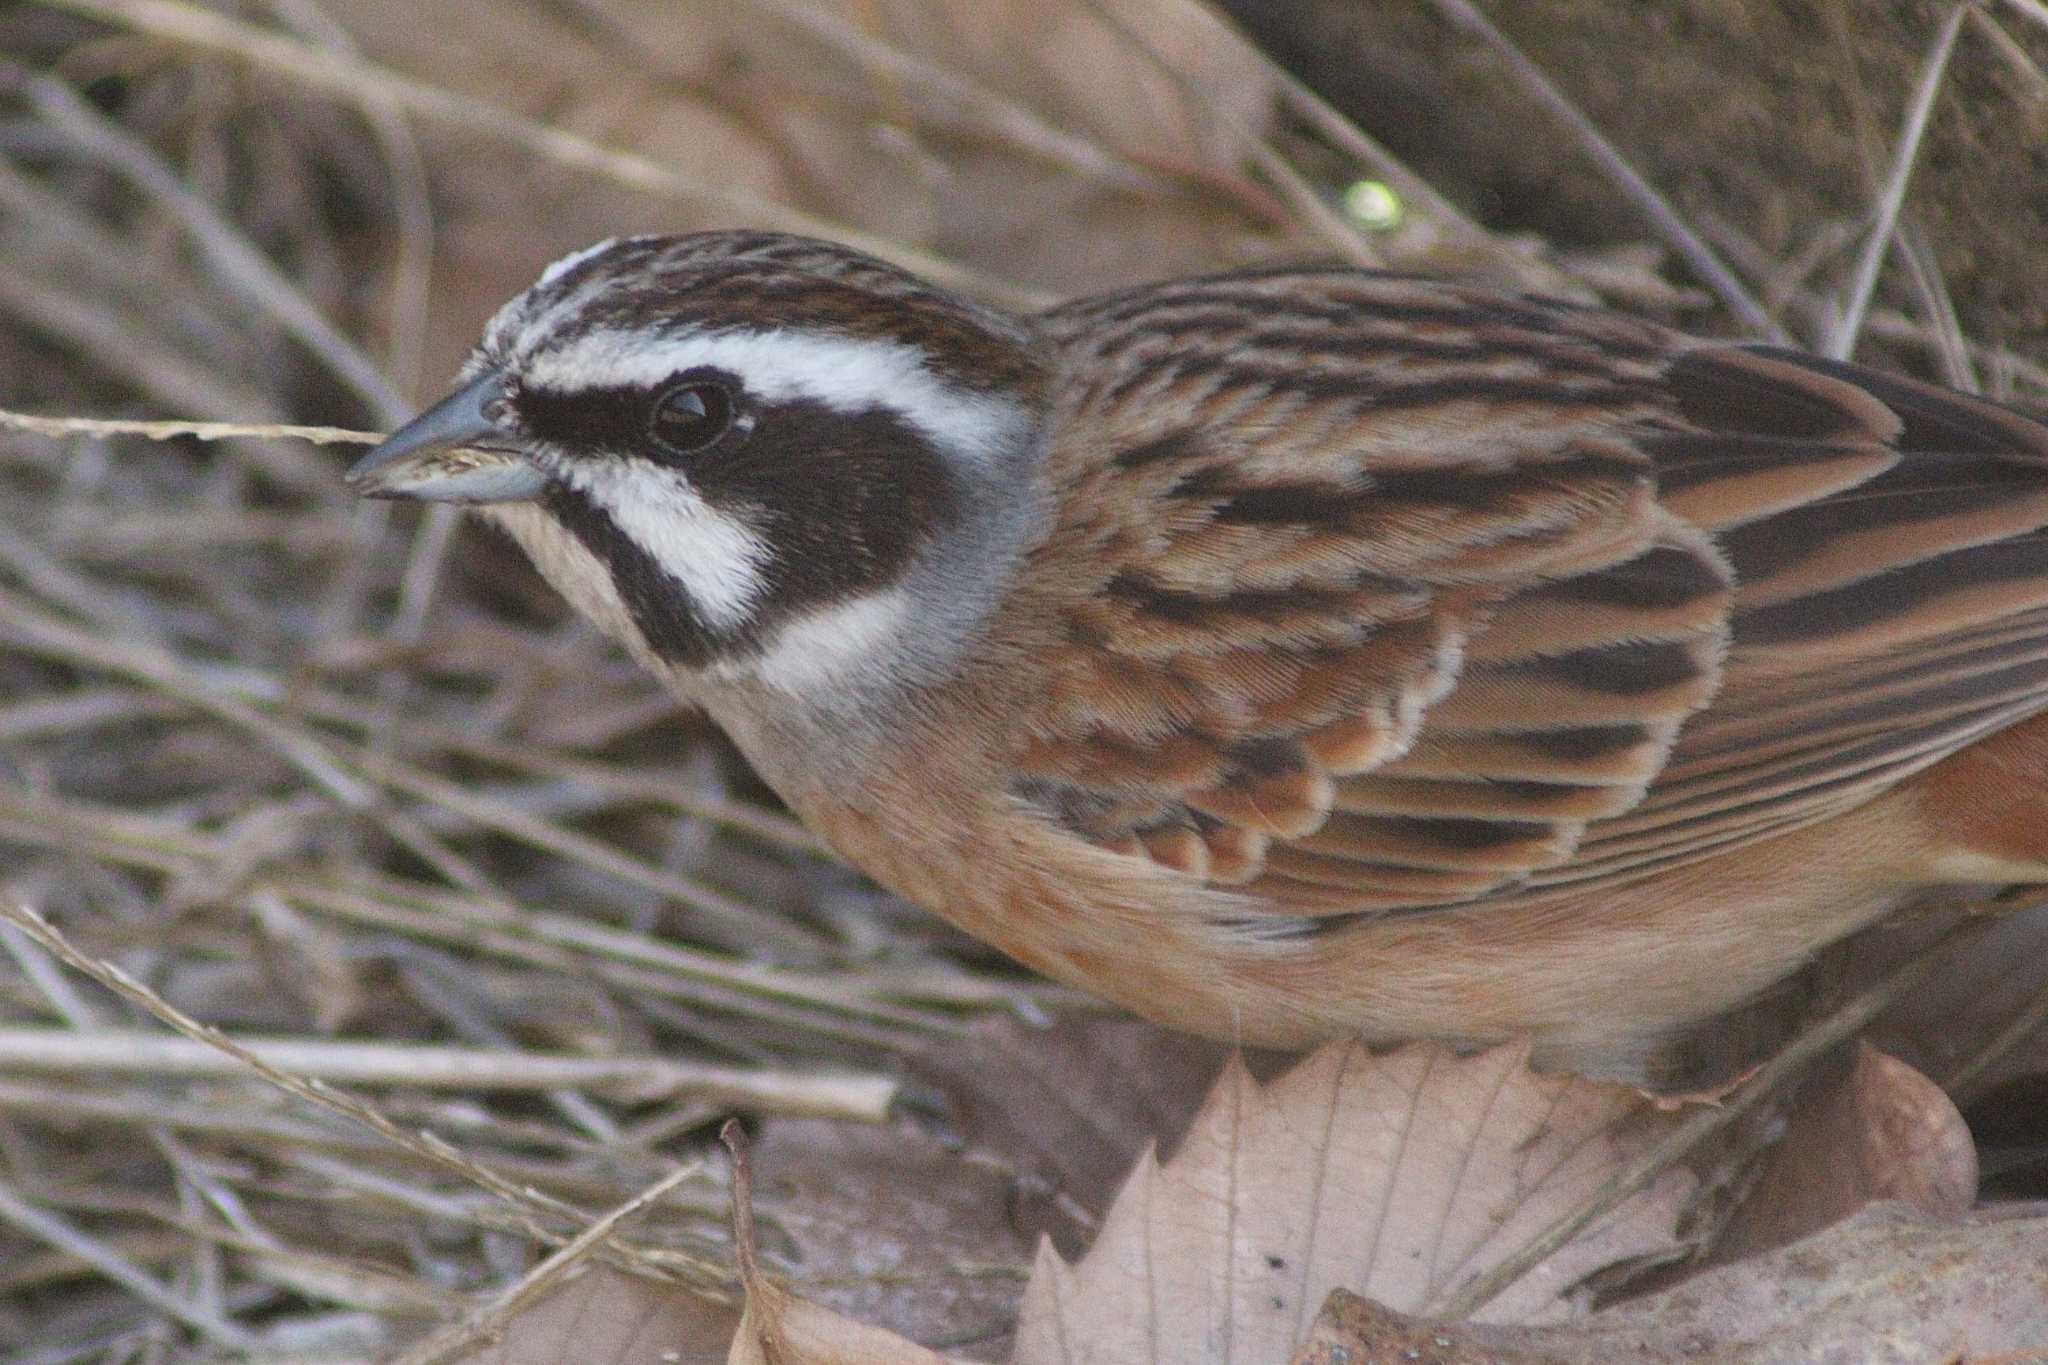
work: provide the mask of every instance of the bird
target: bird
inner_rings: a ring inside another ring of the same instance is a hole
[[[1327,1038],[1528,1043],[1538,1066],[1657,1088],[1686,1083],[1683,1042],[1765,995],[1824,947],[1938,890],[2048,883],[2048,425],[2007,404],[1777,345],[1703,338],[1590,305],[1354,267],[1274,266],[1140,285],[1027,313],[999,310],[839,244],[760,230],[614,238],[560,259],[490,318],[452,393],[364,456],[348,475],[363,496],[467,504],[506,531],[566,601],[726,733],[779,798],[851,865],[1029,967],[1167,1025],[1241,1044],[1300,1050]]]

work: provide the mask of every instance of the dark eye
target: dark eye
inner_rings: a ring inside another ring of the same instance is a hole
[[[654,441],[671,455],[688,455],[702,450],[719,440],[734,425],[735,405],[731,391],[722,383],[698,379],[678,383],[664,392],[655,404],[650,423],[650,433]]]

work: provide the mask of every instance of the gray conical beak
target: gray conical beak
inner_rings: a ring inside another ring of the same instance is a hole
[[[485,411],[502,392],[501,376],[488,370],[434,405],[361,458],[347,473],[347,481],[361,496],[468,503],[510,502],[530,499],[542,493],[547,479],[507,434],[494,426]]]

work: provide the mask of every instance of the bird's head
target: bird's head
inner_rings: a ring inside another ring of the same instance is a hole
[[[927,680],[956,654],[1034,530],[1046,372],[1027,326],[841,246],[775,234],[722,232],[607,241],[558,261],[491,320],[455,391],[360,460],[349,479],[364,496],[476,503],[509,529],[570,601],[689,691],[691,678],[748,678],[793,693]]]

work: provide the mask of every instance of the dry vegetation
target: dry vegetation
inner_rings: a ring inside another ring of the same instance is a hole
[[[1077,1254],[1145,1141],[1187,1125],[1219,1055],[1130,1025],[1034,1026],[1090,1009],[875,892],[823,857],[721,743],[565,612],[506,545],[451,518],[354,505],[339,483],[347,454],[261,424],[388,428],[436,391],[489,311],[560,253],[612,233],[752,223],[834,235],[1009,304],[1234,262],[1330,255],[1599,298],[1702,330],[1765,334],[2048,405],[2048,11],[2039,0],[1608,6],[1521,0],[1486,7],[1510,39],[1490,44],[1459,0],[1234,5],[1266,47],[1327,90],[1378,144],[1191,0],[733,0],[222,0],[52,0],[0,8],[0,405],[19,413],[245,424],[224,435],[18,423],[0,449],[0,1361],[456,1358],[488,1341],[499,1360],[724,1358],[739,1293],[719,1118],[752,1121],[759,1262],[799,1294],[970,1358],[1008,1351],[1039,1230]],[[1973,1204],[1977,1156],[1948,1099],[1904,1063],[1866,1061],[1809,1093],[1773,1166],[1745,1156],[1779,1122],[1736,1108],[1704,1120],[1643,1117],[1561,1205],[1529,1205],[1517,1236],[1638,1207],[1677,1155],[1705,1164],[1685,1218],[1635,1229],[1571,1276],[1638,1252],[1667,1257],[1717,1231],[1722,1261],[1760,1254],[1890,1195],[1950,1217]],[[1881,934],[1819,974],[1855,1003],[1802,1057],[1886,1008],[1886,1046],[1947,1085],[1977,1125],[1989,1196],[2040,1197],[2047,1042],[2035,1037],[2048,933],[2037,913],[1977,931],[1960,958],[1912,957],[1938,924]],[[1460,1338],[1458,1351],[1657,1358],[1640,1323],[1604,1318],[1606,1338]],[[1895,1266],[1898,1224],[1858,1225],[1836,1264]],[[1057,1330],[1040,1288],[1018,1359],[1083,1359]],[[1361,1277],[1329,1281],[1414,1312],[1481,1307]],[[1356,218],[1341,191],[1362,180],[1390,187],[1399,223]],[[1942,1245],[1950,1267],[2017,1264],[1984,1241]],[[1480,1280],[1526,1247],[1496,1246],[1444,1283]],[[596,1262],[684,1285],[654,1294]],[[1564,118],[1526,83],[1556,72]],[[1066,1318],[1109,1342],[1125,1327]],[[1833,1186],[1849,1151],[1870,1169]]]

